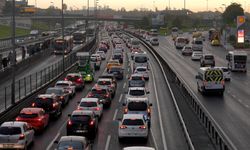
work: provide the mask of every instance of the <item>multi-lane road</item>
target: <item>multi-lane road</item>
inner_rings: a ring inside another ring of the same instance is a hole
[[[247,65],[248,73],[235,72],[231,73],[231,81],[226,83],[226,88],[223,97],[215,96],[202,96],[197,90],[197,86],[195,76],[197,72],[200,65],[199,61],[197,62],[191,60],[190,56],[182,56],[181,51],[175,48],[173,40],[169,37],[159,37],[160,44],[158,47],[154,47],[157,52],[174,68],[195,93],[199,100],[205,107],[219,125],[224,132],[229,138],[236,147],[238,149],[242,150],[246,150],[250,148],[249,138],[250,134],[249,127],[250,129],[250,120],[248,119],[250,114],[250,103],[249,98],[250,76],[249,72],[250,66],[248,61]],[[216,66],[227,66],[227,62],[225,58],[228,51],[221,47],[215,47],[211,46],[208,42],[205,42],[203,51],[206,53],[210,53],[214,54],[215,58]]]

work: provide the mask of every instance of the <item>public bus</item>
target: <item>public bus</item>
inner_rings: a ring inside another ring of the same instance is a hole
[[[178,36],[178,28],[177,27],[173,27],[171,30],[172,39],[175,40]]]
[[[175,41],[175,45],[176,49],[182,49],[187,43],[187,38],[183,37],[177,37]]]
[[[73,40],[72,36],[65,36],[63,40],[62,37],[60,37],[54,40],[54,54],[67,54],[71,52],[73,47]]]
[[[86,42],[86,32],[84,31],[77,31],[73,33],[73,43],[76,44],[82,44]]]
[[[226,57],[226,58],[228,62],[228,68],[232,71],[241,71],[246,72],[247,70],[247,53],[244,51],[229,51],[229,52]]]

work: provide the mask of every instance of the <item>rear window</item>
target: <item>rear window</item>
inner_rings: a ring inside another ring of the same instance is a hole
[[[89,123],[89,122],[91,118],[90,116],[86,115],[72,115],[71,117],[71,121],[74,122],[80,122],[85,123]]]
[[[134,76],[130,79],[135,80],[142,80],[142,77],[138,76]]]
[[[124,119],[122,124],[125,125],[139,126],[144,125],[144,123],[142,119]]]
[[[147,57],[143,56],[136,56],[135,58],[135,62],[138,63],[146,63],[147,61]]]
[[[136,96],[141,96],[145,95],[145,94],[144,90],[130,90],[130,91],[129,95]]]
[[[98,81],[98,85],[111,85],[111,82],[109,81]]]
[[[58,150],[70,150],[68,149],[77,150],[84,150],[84,147],[81,142],[75,141],[62,141],[64,142],[60,142],[58,148]]]
[[[22,113],[18,115],[20,116],[18,117],[25,118],[34,118],[38,117],[38,114],[36,113],[30,114]]]
[[[146,68],[138,68],[135,70],[143,72],[144,71],[146,71]]]
[[[205,56],[205,59],[213,60],[214,58],[214,56],[210,55],[209,56]]]
[[[194,41],[194,44],[202,45],[204,43],[201,41]]]
[[[106,94],[107,90],[106,92],[106,89],[102,89],[98,90],[96,89],[92,89],[91,93],[92,91],[92,94]]]
[[[121,68],[113,67],[109,70],[112,72],[117,71],[121,71]]]
[[[81,102],[80,105],[82,107],[96,107],[97,105],[97,103],[95,102]]]
[[[15,135],[23,133],[21,132],[21,128],[19,127],[0,127],[0,134],[5,135]]]
[[[53,99],[49,98],[37,98],[35,101],[36,106],[39,107],[46,107],[48,104],[48,106],[52,105],[53,101]]]
[[[230,70],[227,68],[222,68],[223,72],[228,72]]]
[[[147,104],[144,102],[130,102],[128,105],[128,110],[133,111],[146,111],[147,109]]]

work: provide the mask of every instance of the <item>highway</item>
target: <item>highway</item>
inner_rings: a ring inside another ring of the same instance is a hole
[[[249,141],[250,133],[249,129],[250,127],[250,122],[249,118],[250,112],[250,103],[248,100],[250,95],[249,91],[250,81],[249,66],[249,60],[247,64],[248,66],[248,73],[243,73],[233,72],[231,75],[231,81],[226,83],[226,89],[223,97],[212,95],[214,96],[202,96],[197,90],[195,75],[197,74],[198,69],[200,65],[199,61],[196,62],[192,61],[190,56],[182,56],[181,50],[177,50],[174,46],[174,42],[172,41],[171,37],[159,37],[160,45],[154,47],[157,53],[158,53],[174,68],[190,87],[194,92],[199,100],[205,107],[226,134],[237,148],[241,150],[246,150],[250,149],[250,145]],[[215,58],[216,66],[228,66],[225,58],[227,51],[221,47],[212,47],[207,41],[204,45],[204,52],[214,54]]]
[[[150,79],[147,84],[147,87],[150,92],[149,97],[153,105],[152,110],[152,124],[149,138],[146,144],[139,140],[129,140],[122,143],[118,143],[118,121],[117,119],[122,117],[122,103],[124,99],[125,94],[124,93],[127,88],[127,79],[125,79],[118,81],[118,85],[116,95],[113,100],[112,104],[110,108],[104,110],[104,114],[102,118],[99,123],[98,131],[97,136],[93,142],[93,149],[96,150],[102,149],[107,150],[117,150],[127,146],[138,145],[150,146],[154,147],[159,150],[163,149],[180,150],[188,150],[185,139],[178,121],[172,102],[170,93],[167,85],[162,82],[164,78],[162,74],[156,73],[161,71],[158,65],[153,56],[149,55],[151,68],[150,72]],[[66,135],[66,123],[68,118],[68,114],[72,114],[72,111],[76,109],[77,103],[83,97],[87,95],[87,93],[92,87],[95,84],[93,83],[86,85],[84,90],[78,93],[63,110],[63,114],[60,118],[56,120],[51,122],[44,132],[35,136],[35,141],[31,148],[35,150],[54,149],[55,147],[54,141],[59,140],[61,136]],[[128,57],[125,57],[124,65],[125,73],[126,78],[131,72],[130,65],[130,54],[128,54]],[[106,64],[107,58],[106,61],[102,63],[101,69],[95,73],[95,79],[105,71]],[[111,50],[106,54],[109,59],[111,55]],[[146,49],[143,47],[144,51]]]

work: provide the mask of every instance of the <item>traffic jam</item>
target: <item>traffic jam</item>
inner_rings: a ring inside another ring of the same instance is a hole
[[[44,132],[51,123],[59,120],[64,110],[72,99],[81,95],[81,99],[78,99],[75,110],[68,114],[68,120],[66,120],[66,135],[58,138],[54,143],[56,149],[92,149],[94,141],[98,133],[98,125],[102,120],[105,110],[112,109],[112,104],[117,94],[118,86],[124,79],[127,86],[122,88],[124,95],[121,109],[122,117],[117,119],[118,123],[117,136],[119,143],[126,142],[126,139],[134,138],[138,138],[147,143],[149,135],[151,123],[151,111],[152,103],[148,96],[150,93],[147,87],[150,76],[149,59],[146,52],[142,50],[139,40],[131,37],[121,32],[111,32],[106,32],[108,38],[101,40],[96,52],[90,55],[88,52],[77,52],[76,55],[78,59],[77,69],[69,73],[60,80],[56,81],[54,86],[50,87],[43,93],[36,96],[30,107],[24,108],[20,111],[19,115],[12,121],[4,122],[0,127],[0,149],[28,149],[35,144],[34,138]],[[143,149],[153,150],[156,148],[150,147],[135,145],[123,148],[124,150]],[[91,83],[93,85],[85,96],[81,94]],[[106,66],[104,71],[98,78],[96,74],[101,71],[101,66]],[[129,74],[125,75],[127,68]],[[117,96],[122,97],[122,94]]]

